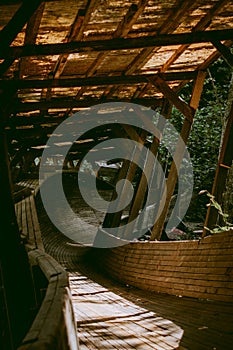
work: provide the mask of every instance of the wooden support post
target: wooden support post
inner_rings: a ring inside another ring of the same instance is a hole
[[[186,144],[191,130],[193,117],[192,119],[189,115],[185,119],[183,125],[180,135],[180,139],[177,145],[174,157],[169,173],[167,181],[167,193],[165,191],[162,197],[161,202],[162,204],[164,201],[164,205],[160,215],[155,224],[152,230],[151,236],[151,240],[160,239],[166,218],[170,204],[171,199],[175,188],[178,176],[179,170],[183,157],[185,149],[184,148],[185,144]],[[189,106],[193,109],[193,116],[198,106],[205,78],[206,73],[201,71],[200,71],[194,84],[192,95]]]
[[[212,41],[213,44],[221,54],[223,58],[232,69],[233,67],[233,55],[228,47],[223,44],[219,41]]]
[[[0,115],[0,175],[1,180],[0,189],[0,194],[1,210],[0,214],[2,227],[0,237],[0,258],[1,280],[2,285],[0,289],[4,291],[5,302],[5,306],[8,315],[8,319],[3,321],[8,323],[11,335],[12,350],[18,347],[28,328],[31,322],[30,310],[32,306],[33,298],[33,294],[32,283],[29,266],[26,253],[23,246],[20,241],[19,231],[15,214],[12,192],[11,176],[10,171],[8,154],[7,139],[4,127],[5,125],[7,105],[3,106],[6,101],[0,97],[1,102]]]
[[[129,180],[127,181],[132,182],[136,172],[138,159],[140,157],[140,153],[135,151],[136,152],[132,155],[132,159],[131,161],[127,160],[124,160],[119,176],[118,181],[124,179]],[[120,224],[120,222],[122,214],[122,210],[118,210],[119,206],[124,202],[124,199],[127,194],[125,189],[123,188],[121,193],[119,196],[117,204],[113,214],[108,214],[104,223],[103,227],[118,227]],[[124,126],[124,128],[127,134],[133,135],[135,138],[135,132],[136,134],[136,141],[137,141],[142,145],[143,145],[146,139],[146,137],[147,133],[143,131],[140,136],[134,131],[136,130],[129,130],[133,128],[130,126]]]
[[[232,104],[230,112],[225,129],[224,135],[218,163],[216,171],[213,185],[212,189],[212,193],[215,197],[216,200],[221,206],[222,202],[222,195],[225,189],[226,182],[228,171],[232,164],[233,158],[233,102]],[[208,227],[210,230],[214,227],[218,220],[218,213],[215,208],[210,206],[208,209],[205,221],[204,227]],[[206,228],[203,231],[203,238],[206,234]]]
[[[158,76],[154,78],[148,78],[148,80],[158,88],[163,94],[166,98],[168,98],[183,115],[192,122],[192,119],[194,114],[194,110],[192,106],[187,104],[182,100],[179,97],[169,86],[160,76]]]
[[[149,185],[146,180],[151,178],[153,172],[154,164],[150,163],[148,158],[146,158],[143,172],[138,184],[138,185],[132,204],[130,209],[130,213],[128,221],[129,222],[133,221],[138,215],[140,210],[143,206],[145,196],[147,187],[148,187],[148,191],[150,191]],[[172,108],[172,106],[166,99],[162,108],[161,113],[164,118],[169,119],[171,114]],[[155,136],[148,152],[152,152],[155,157],[156,157],[158,150],[159,144],[161,140],[158,140]],[[162,132],[164,127],[164,119],[160,119],[157,126],[158,130]],[[127,238],[128,235],[127,228],[123,236]]]

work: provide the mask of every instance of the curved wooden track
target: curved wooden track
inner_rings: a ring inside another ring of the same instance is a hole
[[[52,225],[38,200],[37,205],[43,241],[46,251],[59,261],[68,272],[74,307],[78,334],[81,350],[92,349],[157,349],[165,350],[174,349],[217,349],[228,350],[232,349],[233,335],[233,308],[231,303],[203,300],[148,292],[137,289],[125,284],[120,284],[103,275],[103,271],[98,271],[96,262],[93,258],[92,254],[88,254],[88,248],[78,247],[63,235]]]

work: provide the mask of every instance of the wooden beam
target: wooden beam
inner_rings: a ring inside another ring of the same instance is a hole
[[[189,103],[190,104],[188,105],[196,111],[198,107],[200,100],[203,88],[206,75],[206,71],[199,71],[195,82],[194,85],[191,98]]]
[[[232,164],[233,158],[233,103],[232,103],[230,112],[225,129],[224,135],[219,158],[212,189],[212,193],[215,197],[216,200],[221,206],[222,202],[222,196],[225,189],[226,182],[228,171]],[[208,227],[210,229],[214,228],[218,220],[218,212],[214,207],[210,206],[208,209],[205,221],[204,227]],[[203,232],[203,238],[206,234],[206,228]]]
[[[8,58],[4,60],[0,65],[0,77],[2,77],[7,71],[14,62],[16,60],[13,58]]]
[[[17,102],[12,103],[10,107],[12,112],[26,112],[40,110],[54,109],[75,108],[86,108],[100,103],[111,102],[129,102],[143,105],[149,107],[153,105],[160,106],[162,102],[162,99],[148,98],[138,98],[132,99],[128,98],[122,99],[117,98],[103,99],[90,98],[82,100],[68,99],[61,99],[57,98],[46,101],[36,102]]]
[[[219,41],[212,41],[213,44],[217,49],[220,53],[223,58],[232,69],[233,67],[233,54],[232,54],[230,49]]]
[[[165,34],[154,36],[150,36],[134,38],[118,38],[106,40],[86,41],[51,44],[30,45],[9,47],[7,48],[3,47],[0,53],[0,58],[12,57],[17,58],[31,56],[38,56],[55,55],[69,53],[110,51],[112,50],[137,49],[151,47],[169,46],[183,44],[189,44],[211,42],[214,40],[233,40],[233,29],[225,29],[223,30],[216,30],[192,32],[173,34]]]
[[[145,7],[148,1],[149,0],[140,0],[138,4],[133,4],[130,6],[128,11],[123,20],[118,26],[116,30],[113,35],[114,38],[119,37],[125,37],[129,32],[133,25],[144,10]]]
[[[122,76],[103,76],[84,78],[71,78],[49,79],[39,79],[35,80],[31,79],[0,79],[0,88],[16,87],[19,89],[40,88],[53,87],[73,87],[94,86],[117,85],[129,85],[134,84],[147,83],[149,79],[158,76],[154,74],[140,74],[142,75]],[[187,80],[191,80],[197,77],[197,72],[186,71],[188,72],[176,72],[160,74],[161,78],[167,81]]]
[[[33,1],[29,0],[25,0],[15,14],[8,23],[1,31],[0,34],[0,51],[1,55],[5,50],[7,50],[18,34],[39,6],[41,2],[41,0],[35,0]],[[15,56],[11,56],[8,58],[10,58]]]
[[[140,152],[139,151],[135,149],[133,154],[132,155],[132,159],[131,161],[127,160],[124,160],[122,167],[119,173],[119,176],[118,181],[122,179],[125,179],[132,183],[134,177],[137,169],[137,166],[138,160],[140,156]],[[102,227],[119,227],[123,210],[119,210],[119,209],[125,201],[125,199],[127,195],[127,188],[124,187],[119,195],[119,197],[116,204],[114,208],[115,209],[113,214],[109,214],[106,216],[106,220],[104,222],[104,226]],[[136,141],[143,146],[146,140],[147,132],[143,130],[140,135],[134,130],[135,131],[129,130],[134,128],[131,126],[125,126],[124,129],[127,130],[127,134],[130,134],[131,136],[136,137],[135,141]]]
[[[145,196],[147,187],[149,192],[150,188],[150,184],[147,183],[147,179],[150,179],[152,175],[154,167],[154,164],[151,164],[149,156],[145,161],[144,168],[142,175],[137,186],[136,192],[131,206],[130,211],[128,222],[130,222],[137,218],[140,210],[143,206]],[[166,119],[170,119],[172,109],[172,105],[165,99],[161,112],[162,116]],[[148,152],[152,152],[152,154],[156,157],[158,150],[159,145],[161,140],[158,140],[155,136]],[[160,119],[157,127],[162,133],[164,128],[164,119]],[[126,228],[124,237],[128,237],[129,233]]]
[[[67,35],[65,39],[65,42],[71,42],[72,40],[77,41],[81,40],[83,37],[84,28],[90,19],[91,15],[97,4],[97,0],[88,0],[85,10],[81,9],[80,8],[73,23],[68,34]],[[67,54],[61,54],[58,59],[56,63],[55,67],[53,71],[53,77],[56,79],[60,77],[63,72],[67,62],[68,56],[69,58],[69,53],[65,53]],[[47,97],[48,100],[49,96],[45,96]]]
[[[158,76],[155,78],[149,78],[148,80],[152,83],[163,93],[164,97],[168,99],[171,103],[173,103],[178,110],[188,119],[192,122],[194,111],[193,107],[192,107],[187,104],[182,100],[177,95],[169,86],[163,79]]]
[[[174,159],[171,166],[166,184],[167,184],[167,188],[164,192],[162,196],[161,203],[164,203],[161,213],[156,222],[152,230],[151,236],[151,240],[160,239],[169,208],[172,196],[174,192],[177,180],[180,167],[183,157],[185,149],[185,146],[188,140],[189,135],[191,130],[193,119],[189,119],[185,118],[180,135],[180,137],[175,150]],[[200,72],[194,84],[192,95],[190,102],[190,106],[191,105],[195,106],[194,112],[197,107],[198,103],[198,97],[200,101],[201,92],[203,87],[204,81],[203,77],[204,73]]]
[[[37,9],[32,15],[29,20],[27,24],[24,41],[24,45],[35,44],[38,32],[42,18],[45,5],[45,3],[41,3]],[[28,62],[28,58],[23,58],[20,60],[19,67],[19,76],[22,77],[25,70]]]

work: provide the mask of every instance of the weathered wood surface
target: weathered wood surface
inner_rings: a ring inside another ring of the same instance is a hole
[[[154,242],[133,242],[126,246],[113,249],[95,258],[103,261],[102,265],[103,269],[113,277],[125,283],[128,283],[140,288],[153,291],[170,294],[224,301],[233,302],[233,263],[232,259],[233,251],[233,233],[229,232],[213,236],[209,236],[199,241]]]
[[[31,195],[15,204],[16,218],[17,216],[18,225],[21,232],[21,236],[25,238],[28,245],[32,248],[38,248],[43,250],[43,244],[41,238],[40,226],[39,225],[37,214],[34,198],[34,195]]]
[[[44,252],[36,249],[29,252],[29,257],[31,264],[39,266],[48,280],[48,285],[45,297],[30,329],[23,340],[19,350],[35,350],[39,349],[48,350],[54,349],[61,350],[78,350],[78,343],[73,310],[69,288],[68,276],[65,270],[51,257]]]
[[[201,271],[211,278],[208,283],[212,283],[211,276],[217,276],[216,280],[221,278],[219,272],[227,270],[230,275],[232,269],[226,260],[227,255],[231,260],[233,256],[227,253],[229,249],[222,250],[217,255],[217,246],[224,247],[219,241],[222,237],[215,236],[215,242],[210,242],[211,237],[205,239],[205,243],[191,242],[164,242],[160,244],[161,249],[154,249],[155,243],[131,243],[134,247],[138,246],[142,247],[140,256],[134,249],[130,254],[129,247],[122,247],[110,253],[106,258],[106,265],[119,276],[125,278],[123,283],[119,284],[107,278],[103,269],[96,271],[96,258],[83,261],[83,255],[90,249],[73,244],[64,236],[50,225],[41,207],[39,206],[39,217],[46,249],[52,255],[62,264],[69,273],[69,277],[81,350],[94,349],[155,349],[159,350],[180,349],[204,350],[209,349],[227,350],[232,348],[233,336],[233,304],[229,302],[202,300],[184,297],[168,295],[137,289],[131,286],[135,271],[141,269],[141,273],[134,280],[141,280],[141,287],[147,288],[156,276],[156,267],[159,262],[169,271],[182,270],[176,280],[169,283],[175,287],[183,279],[187,278],[185,288],[192,282],[188,276],[192,269],[196,269],[196,276]],[[157,288],[169,282],[160,268],[154,284]],[[181,263],[177,249],[177,244],[186,255],[186,259]],[[229,267],[214,266],[216,256],[218,256],[219,264]],[[130,267],[127,277],[123,272],[123,267]],[[208,263],[212,266],[213,274],[205,267]],[[197,245],[201,247],[197,255],[193,254]],[[171,292],[168,288],[164,286],[163,292]],[[103,256],[103,251],[100,252],[99,261]],[[120,269],[118,263],[119,259],[122,263]]]

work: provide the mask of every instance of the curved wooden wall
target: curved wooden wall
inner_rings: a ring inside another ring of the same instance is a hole
[[[227,301],[233,302],[233,231],[206,237],[199,241],[146,242],[133,242],[128,245],[112,249],[102,251],[98,251],[98,260],[101,261],[101,267],[114,278],[133,286],[152,291],[177,295],[199,298]]]

